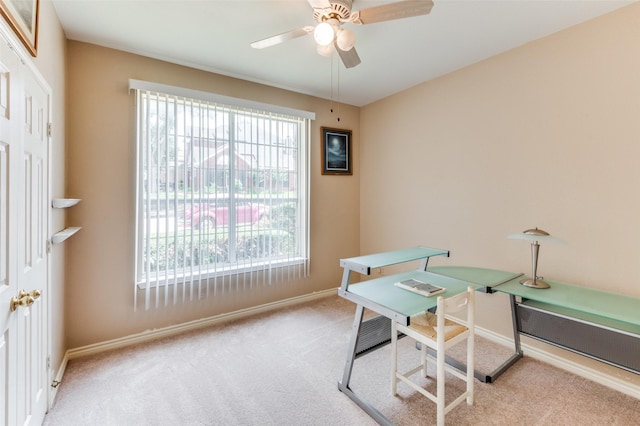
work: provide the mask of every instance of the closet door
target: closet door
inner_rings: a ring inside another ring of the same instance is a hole
[[[3,415],[0,424],[41,425],[47,407],[48,393],[47,376],[48,332],[47,315],[48,263],[47,243],[48,237],[48,141],[49,93],[39,83],[37,78],[4,40],[0,40],[0,125],[0,197],[2,204],[0,211],[0,331],[0,359],[3,378],[2,392]]]
[[[47,409],[48,393],[47,377],[48,331],[47,315],[48,293],[48,254],[47,250],[49,201],[48,176],[48,137],[49,97],[47,92],[39,83],[36,77],[26,66],[22,65],[21,74],[22,89],[20,93],[22,108],[24,112],[21,128],[22,149],[21,154],[21,175],[18,187],[22,188],[19,195],[18,232],[18,281],[20,289],[30,297],[33,302],[30,306],[17,310],[17,319],[18,355],[17,362],[19,398],[18,411],[18,420],[20,424],[40,425]]]
[[[9,47],[4,39],[0,37],[0,387],[0,414],[0,425],[13,425],[18,423],[16,416],[17,400],[14,396],[17,388],[17,347],[17,317],[11,309],[11,300],[19,293],[17,267],[17,207],[18,191],[13,188],[19,181],[17,161],[20,155],[19,136],[19,127],[13,124],[18,114],[19,107],[18,98],[13,96],[17,92],[19,59]]]

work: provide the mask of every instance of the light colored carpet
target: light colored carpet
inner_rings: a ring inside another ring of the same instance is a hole
[[[130,425],[374,425],[374,421],[336,387],[343,372],[355,305],[336,296],[140,345],[70,361],[54,406],[43,422],[45,426]],[[640,401],[525,356],[492,384],[476,383],[474,406],[460,405],[446,415],[446,424],[454,425],[640,425]],[[404,384],[398,384],[398,397],[391,396],[389,389],[390,347],[386,346],[356,360],[350,387],[364,397],[397,425],[427,425],[435,423],[435,405]],[[478,367],[487,372],[508,356],[509,350],[477,338]],[[408,339],[400,339],[400,363],[406,366],[418,360],[419,353]],[[446,390],[453,392],[461,384],[452,379]]]

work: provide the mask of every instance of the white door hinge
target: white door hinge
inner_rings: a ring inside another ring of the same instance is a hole
[[[47,136],[50,137],[51,137],[52,133],[52,123],[50,122],[48,123],[47,124]]]

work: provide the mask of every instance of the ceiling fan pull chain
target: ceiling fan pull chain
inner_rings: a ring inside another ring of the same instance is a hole
[[[334,111],[334,76],[333,74],[335,66],[334,65],[334,59],[335,55],[332,53],[330,61],[330,111],[333,115]],[[337,94],[337,98],[336,102],[337,106],[336,108],[337,116],[337,121],[340,122],[340,116],[339,118],[340,112],[340,63],[337,66],[337,88],[336,90]]]
[[[333,63],[334,59],[334,55],[332,53],[330,61],[330,101],[331,99],[330,108],[330,112],[333,113],[333,104],[334,96],[333,89],[334,91],[333,78],[333,70],[334,66]]]
[[[340,122],[340,67],[338,63],[337,72],[337,121]]]

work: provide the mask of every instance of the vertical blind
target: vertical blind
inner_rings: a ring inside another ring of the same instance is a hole
[[[308,148],[311,114],[162,85],[132,80],[129,87],[136,92],[137,129],[136,274],[134,290],[134,306],[143,305],[146,309],[184,302],[306,277],[308,273],[309,229],[309,208]]]

